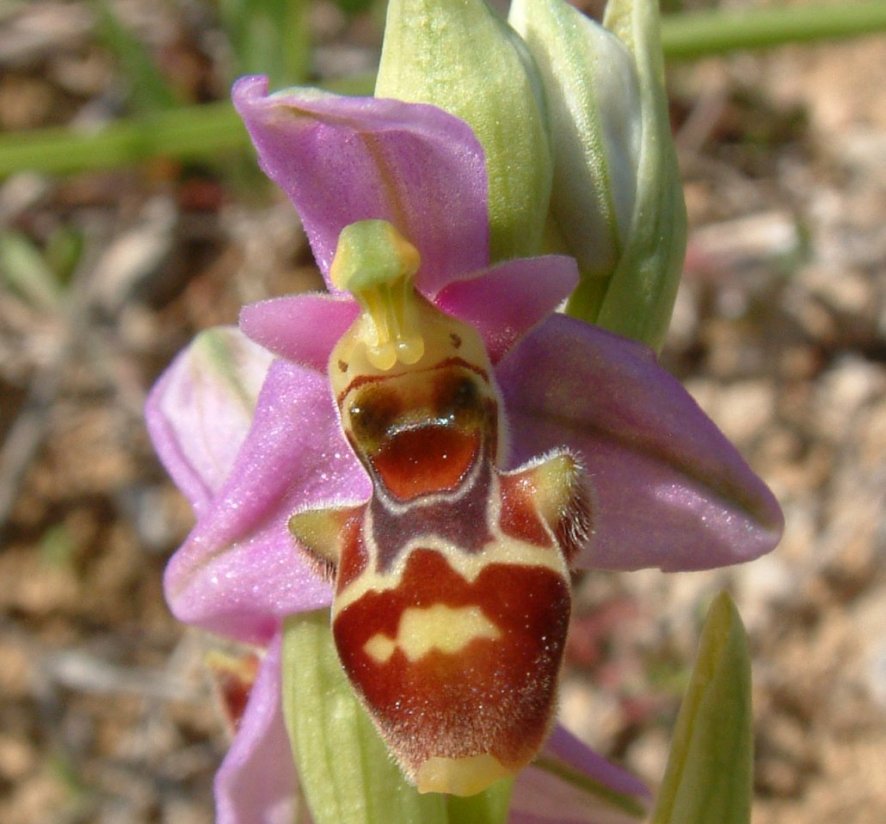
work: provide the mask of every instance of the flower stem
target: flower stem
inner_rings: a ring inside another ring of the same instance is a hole
[[[148,115],[119,120],[94,133],[85,135],[62,127],[0,135],[0,179],[23,170],[59,174],[129,165],[157,156],[185,159],[211,158],[214,154],[248,146],[245,131],[228,103],[216,103],[155,112]],[[886,3],[880,0],[864,2],[766,8],[743,12],[717,10],[673,15],[662,19],[662,37],[665,56],[674,59],[689,59],[744,49],[771,47],[788,43],[856,36],[886,31]],[[371,94],[372,78],[361,77],[340,81],[332,91],[355,94]]]

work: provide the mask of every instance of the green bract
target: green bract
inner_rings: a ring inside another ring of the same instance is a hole
[[[435,105],[468,122],[485,150],[488,179],[490,231],[490,259],[494,261],[539,253],[551,190],[552,166],[540,79],[533,61],[519,37],[481,0],[390,0],[375,96]]]
[[[555,161],[551,214],[560,241],[578,261],[584,277],[569,304],[568,313],[659,348],[669,322],[685,249],[686,219],[678,168],[671,138],[664,84],[657,3],[653,0],[609,0],[602,28],[561,0],[514,0],[509,20],[523,36],[540,69],[549,106]]]
[[[746,635],[739,614],[725,591],[712,604],[704,626],[694,670],[678,716],[667,767],[651,824],[747,824],[750,819],[750,801],[752,785],[752,747],[750,662]]]

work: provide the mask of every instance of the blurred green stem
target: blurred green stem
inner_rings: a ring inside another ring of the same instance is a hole
[[[216,153],[241,147],[247,143],[246,132],[240,120],[229,103],[223,102],[167,110],[119,120],[93,133],[57,128],[24,133],[14,133],[0,136],[0,177],[18,171],[29,170],[47,173],[65,173],[123,166],[149,158],[160,156],[184,159],[210,157]]]
[[[60,174],[124,166],[155,157],[163,157],[184,160],[210,159],[218,153],[241,149],[249,145],[247,134],[239,117],[228,102],[217,102],[152,113],[118,120],[95,132],[79,132],[64,127],[0,135],[0,179],[19,171],[33,171]],[[327,90],[344,94],[371,95],[375,77],[355,76],[323,85]]]
[[[689,59],[737,50],[765,48],[795,42],[802,42],[874,34],[886,30],[886,3],[880,0],[856,3],[833,3],[818,5],[790,5],[741,11],[731,10],[708,10],[665,17],[662,21],[662,39],[664,54],[671,59]]]
[[[210,158],[218,152],[244,147],[248,143],[245,131],[228,103],[216,103],[159,112],[117,121],[94,133],[80,133],[62,128],[0,135],[0,179],[18,171],[29,170],[57,174],[129,165],[156,156],[184,159]],[[745,49],[770,47],[787,43],[873,34],[886,31],[886,2],[879,0],[866,2],[756,9],[746,12],[716,10],[673,15],[662,20],[662,37],[665,54],[670,59],[687,59]],[[362,77],[336,83],[330,90],[354,94],[371,94],[373,79]]]

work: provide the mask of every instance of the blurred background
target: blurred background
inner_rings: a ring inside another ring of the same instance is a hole
[[[257,171],[254,155],[226,102],[231,79],[245,72],[269,73],[275,87],[306,81],[369,94],[379,51],[385,4],[368,0],[70,0],[4,1],[0,11],[0,817],[5,824],[212,821],[211,779],[228,743],[202,660],[213,639],[178,625],[167,612],[160,585],[164,563],[192,525],[190,511],[158,465],[144,431],[142,405],[153,380],[196,330],[233,323],[243,302],[321,286],[294,211]],[[664,360],[777,493],[787,516],[786,538],[774,553],[745,567],[693,574],[587,574],[579,580],[562,701],[563,719],[585,740],[654,784],[662,775],[673,721],[689,675],[702,617],[715,592],[729,587],[747,624],[753,650],[756,747],[754,822],[878,824],[886,819],[886,383],[886,41],[883,35],[668,61],[673,120],[692,227],[684,276]],[[665,2],[668,14],[716,7],[713,2]],[[736,2],[723,7],[808,4]]]

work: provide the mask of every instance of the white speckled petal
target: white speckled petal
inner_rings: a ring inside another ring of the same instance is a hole
[[[272,359],[270,353],[250,340],[235,327],[218,327],[201,333],[173,362],[152,388],[146,404],[146,422],[155,448],[165,468],[199,515],[207,506],[228,475],[249,429],[258,395]]]

